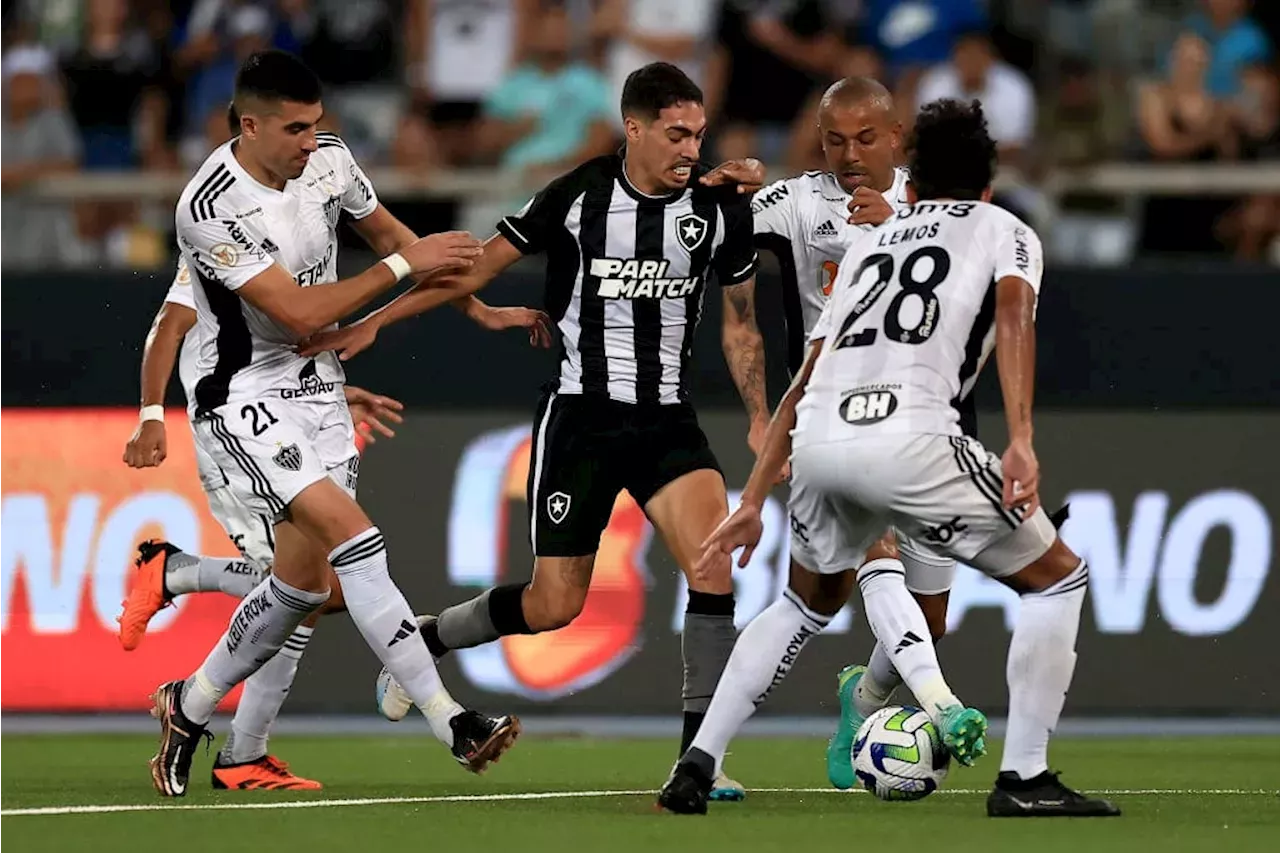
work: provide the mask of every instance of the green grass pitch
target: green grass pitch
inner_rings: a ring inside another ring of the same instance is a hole
[[[617,851],[829,851],[920,849],[927,846],[948,853],[1154,851],[1272,851],[1280,849],[1280,738],[1082,739],[1055,742],[1051,757],[1070,785],[1092,791],[1111,791],[1126,813],[1116,820],[990,820],[984,815],[984,795],[998,767],[999,744],[975,769],[954,768],[943,791],[919,803],[887,804],[865,795],[826,791],[821,740],[743,740],[735,744],[726,769],[754,790],[742,804],[715,804],[706,818],[654,813],[652,790],[662,782],[672,762],[673,743],[655,740],[607,740],[523,737],[511,754],[482,778],[468,775],[427,735],[423,737],[280,737],[272,748],[298,772],[326,782],[326,791],[309,794],[212,791],[207,781],[212,755],[198,755],[189,796],[179,801],[162,801],[151,789],[146,763],[155,739],[138,736],[5,736],[0,769],[3,838],[11,851],[136,851],[172,845],[182,853],[235,850],[374,850]],[[148,810],[31,814],[23,810],[75,806],[113,807],[142,805]],[[582,792],[558,798],[529,796],[549,792]],[[300,801],[314,802],[315,807],[278,807]]]

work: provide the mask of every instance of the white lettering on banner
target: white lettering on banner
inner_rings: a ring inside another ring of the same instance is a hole
[[[1192,499],[1166,524],[1170,500],[1166,492],[1142,492],[1135,501],[1122,554],[1113,498],[1105,491],[1076,492],[1068,496],[1072,516],[1061,532],[1066,543],[1090,564],[1090,597],[1095,625],[1103,634],[1134,634],[1146,629],[1152,588],[1156,588],[1160,619],[1176,632],[1187,636],[1210,636],[1228,633],[1244,622],[1252,612],[1265,585],[1271,561],[1271,522],[1265,508],[1250,493],[1217,489]],[[957,630],[970,608],[1003,607],[1006,628],[1013,630],[1017,609],[1017,596],[1002,585],[974,571],[958,572],[950,600],[948,631]],[[1211,603],[1196,600],[1194,589],[1203,546],[1211,530],[1222,526],[1231,536],[1231,557],[1221,591]]]
[[[103,523],[97,545],[97,558],[94,572],[93,599],[99,619],[104,626],[114,631],[123,591],[127,589],[126,573],[130,571],[142,530],[149,526],[161,527],[163,539],[177,543],[200,543],[200,522],[195,512],[186,499],[172,492],[141,492],[121,503]],[[153,617],[148,626],[149,631],[162,631],[177,618],[186,599],[180,596],[173,607],[162,610]]]
[[[176,542],[200,542],[200,528],[197,513],[183,497],[169,492],[143,492],[123,502],[106,517],[98,531],[100,499],[94,494],[78,494],[71,500],[63,525],[61,546],[56,549],[45,495],[27,493],[6,495],[3,500],[0,547],[3,553],[0,582],[0,604],[4,628],[8,628],[14,584],[21,570],[27,591],[32,631],[44,634],[72,633],[79,628],[78,616],[86,582],[90,584],[91,600],[100,625],[114,632],[129,569],[143,527],[159,526],[164,537]],[[151,621],[152,630],[161,630],[178,616],[179,607],[164,610]],[[93,572],[87,572],[92,559]]]
[[[0,514],[0,553],[0,603],[3,628],[8,629],[12,592],[19,568],[23,569],[33,631],[40,633],[57,634],[74,632],[77,627],[79,606],[96,522],[99,500],[94,495],[77,495],[70,503],[64,524],[59,563],[55,566],[53,540],[45,497],[39,494],[6,494]]]
[[[1223,490],[1201,495],[1186,505],[1170,527],[1165,538],[1158,598],[1163,618],[1182,634],[1193,636],[1219,635],[1231,631],[1248,618],[1264,587],[1271,559],[1271,525],[1265,510],[1254,497],[1244,492]],[[1231,535],[1232,549],[1223,589],[1214,603],[1197,602],[1194,590],[1199,556],[1209,532],[1217,527],[1225,527]]]
[[[736,568],[742,550],[736,550],[732,556],[735,588],[735,625],[740,631],[761,612],[779,598],[788,585],[790,570],[790,539],[785,506],[774,497],[767,497],[762,509],[763,536],[747,566],[741,569]],[[679,574],[671,626],[674,633],[682,633],[688,596],[687,580]],[[824,630],[824,634],[846,633],[851,629],[853,609],[847,604]],[[735,508],[740,501],[741,491],[729,491],[728,505]]]

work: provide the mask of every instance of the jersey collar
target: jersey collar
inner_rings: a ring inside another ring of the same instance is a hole
[[[239,140],[238,136],[223,145],[220,151],[223,161],[236,178],[243,180],[244,185],[249,191],[269,200],[282,198],[284,192],[267,186],[247,172],[234,154],[233,145]]]
[[[618,180],[625,193],[638,202],[660,202],[664,204],[668,204],[681,198],[688,191],[688,187],[662,194],[654,195],[642,192],[631,182],[626,172],[625,161],[625,145],[617,152],[616,165]],[[691,171],[690,181],[695,180],[696,169]]]

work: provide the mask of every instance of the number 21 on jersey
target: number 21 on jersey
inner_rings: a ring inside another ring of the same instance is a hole
[[[940,319],[941,304],[934,290],[946,279],[951,267],[951,259],[946,250],[937,246],[925,246],[915,250],[902,261],[901,267],[895,270],[895,257],[884,253],[873,254],[864,259],[852,279],[855,287],[859,286],[867,272],[874,270],[876,279],[855,305],[839,329],[834,348],[869,346],[877,340],[880,331],[872,325],[857,331],[853,329],[882,297],[896,275],[901,290],[893,296],[884,313],[883,330],[887,339],[908,345],[918,345],[928,340],[936,330]],[[904,327],[902,314],[909,297],[917,297],[921,306],[918,322],[911,328]]]

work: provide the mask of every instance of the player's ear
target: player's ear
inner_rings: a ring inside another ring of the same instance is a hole
[[[980,197],[981,202],[990,203],[993,196],[993,188],[988,185],[983,191]]]
[[[891,137],[891,146],[894,151],[896,151],[900,149],[902,142],[902,135],[903,127],[901,121],[894,121]]]
[[[632,116],[624,116],[624,131],[627,142],[632,143],[638,142],[642,135],[643,131],[643,127],[639,120]]]

